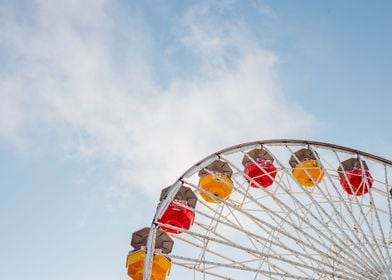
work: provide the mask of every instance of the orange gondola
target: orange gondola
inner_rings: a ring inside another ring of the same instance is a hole
[[[309,149],[301,149],[292,155],[289,161],[290,166],[293,168],[292,171],[293,176],[297,181],[300,184],[305,187],[312,187],[317,184],[321,182],[324,176],[324,172],[318,161],[316,157],[317,153]]]
[[[146,254],[146,245],[149,232],[150,228],[146,227],[137,231],[132,234],[132,239],[131,244],[134,248],[134,250],[130,252],[127,257],[126,265],[129,277],[134,280],[143,280],[144,263],[144,259]],[[174,242],[167,233],[158,229],[156,235],[155,248],[152,265],[151,276],[151,280],[165,280],[169,274],[171,266],[171,259],[159,253],[167,254],[171,252]]]
[[[231,179],[232,174],[232,170],[229,165],[225,162],[220,160],[216,160],[206,167],[199,172],[199,176],[200,178],[199,182],[199,186],[201,190],[200,194],[205,201],[213,203],[219,203],[219,200],[217,198],[224,200],[228,198],[232,192],[233,188],[233,183]]]

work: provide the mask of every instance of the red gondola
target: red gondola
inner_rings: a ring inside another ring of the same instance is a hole
[[[340,182],[343,188],[348,194],[353,195],[360,196],[365,194],[369,192],[369,190],[372,186],[374,181],[368,169],[368,167],[365,161],[360,162],[360,159],[352,158],[342,162],[340,167],[339,167],[338,171],[340,178]]]
[[[255,149],[248,152],[244,157],[242,163],[245,168],[244,173],[246,174],[245,179],[249,182],[251,187],[257,188],[261,187],[266,188],[273,184],[275,178],[277,174],[276,168],[273,164],[273,158],[266,150],[260,149]]]
[[[161,229],[167,232],[178,234],[182,232],[181,229],[188,230],[189,230],[193,223],[195,217],[195,213],[193,209],[195,208],[197,200],[196,196],[191,189],[187,187],[181,186],[175,197],[175,199],[171,202],[166,210],[163,214],[158,220],[158,222],[172,226],[180,228],[180,229],[175,229],[169,227],[161,226]],[[161,201],[165,198],[170,188],[169,187],[162,190],[161,195]]]

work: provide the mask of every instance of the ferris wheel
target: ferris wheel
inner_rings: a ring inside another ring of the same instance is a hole
[[[392,279],[392,161],[350,148],[320,142],[300,140],[269,140],[245,143],[222,150],[207,157],[191,167],[173,184],[163,189],[152,224],[133,233],[131,243],[133,250],[128,254],[126,266],[130,277],[137,280],[192,279],[351,279]]]

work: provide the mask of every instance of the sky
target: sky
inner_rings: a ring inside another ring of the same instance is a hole
[[[226,147],[248,141],[281,138],[311,139],[355,148],[391,159],[392,155],[391,109],[392,99],[392,30],[392,1],[315,1],[305,0],[257,1],[180,1],[34,0],[0,1],[0,264],[0,279],[98,279],[126,279],[125,260],[132,232],[150,224],[162,188],[171,184],[189,167],[209,154]]]

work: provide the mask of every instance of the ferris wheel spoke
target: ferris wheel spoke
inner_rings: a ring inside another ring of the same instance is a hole
[[[271,229],[273,230],[277,228],[268,223],[264,221],[262,221],[255,216],[250,214],[246,212],[243,212],[243,214],[249,217],[254,221],[257,221],[256,225],[260,226],[261,223],[262,227],[261,227],[265,232],[269,232]],[[237,206],[235,205],[231,205],[238,211],[240,211],[242,210],[234,206]],[[198,187],[190,183],[188,183],[189,185],[195,187],[193,188],[198,188]],[[219,202],[228,204],[226,203],[228,202],[222,200]],[[309,244],[310,248],[314,248],[314,245],[310,245]],[[327,246],[323,243],[319,242],[319,244],[322,244],[323,246]],[[301,240],[297,239],[299,240],[294,240],[297,242],[301,242]],[[283,222],[284,218],[280,217]],[[318,240],[316,239],[312,239],[317,242]],[[292,238],[294,238],[291,236],[286,236]],[[265,226],[267,226],[267,229],[265,229]],[[308,234],[304,232],[302,232],[305,234]],[[283,233],[283,231],[280,232]],[[217,199],[219,199],[218,197]],[[269,210],[268,208],[267,210]]]
[[[287,204],[277,198],[278,197],[271,196],[272,199],[283,206],[287,211],[300,219],[317,233],[322,237],[330,242],[331,246],[335,246],[350,257],[350,259],[356,260],[359,263],[363,262],[359,256],[354,256],[348,252],[342,249],[335,241],[325,234],[319,231],[317,227],[305,219],[288,206]],[[316,243],[328,249],[330,248],[322,241],[310,235],[306,232],[301,229],[298,225],[292,224],[288,221],[285,222],[296,230],[300,232],[305,235]],[[285,219],[274,211],[261,204],[250,195],[248,198],[266,212],[277,217],[282,221],[285,221]],[[294,197],[290,191],[286,190],[285,185],[278,186],[283,189],[290,197],[300,205],[302,205],[303,209],[305,210],[317,220],[319,224],[325,227],[325,225],[306,208],[298,199]],[[330,234],[337,240],[338,240],[343,244],[345,243],[336,234],[331,231],[326,227]],[[239,172],[242,172],[236,165],[229,161],[230,160],[225,159],[231,166]],[[262,188],[260,189],[264,190],[268,195],[270,193],[266,190]],[[288,237],[292,239],[292,236]],[[363,265],[367,266],[365,263]]]
[[[272,244],[273,245],[274,245],[288,251],[293,255],[297,255],[297,258],[302,257],[314,262],[318,262],[319,261],[313,258],[308,254],[299,252],[301,251],[296,251],[291,249],[282,243],[278,243],[268,239],[259,235],[257,235],[245,230],[242,226],[238,226],[232,223],[225,222],[221,221],[221,223],[239,231],[239,232],[244,233],[251,242],[254,248],[258,249],[254,242],[251,238],[256,239],[254,240],[262,245],[263,245],[263,249],[259,249],[263,254],[265,248],[268,244],[270,248]],[[319,262],[318,264],[321,265],[325,263]],[[203,213],[199,213],[197,214],[203,215]],[[270,249],[274,253],[278,253],[274,251]],[[213,217],[208,217],[211,218]]]
[[[311,269],[311,266],[296,262],[289,259],[284,258],[275,252],[273,251],[274,255],[268,254],[263,254],[258,250],[257,250],[239,245],[233,242],[228,238],[221,235],[215,232],[211,233],[217,237],[208,237],[209,242],[213,242],[238,249],[259,258],[263,258],[274,259],[281,262],[294,265],[293,269],[294,268],[302,267],[307,269]],[[302,254],[302,256],[312,260],[318,262],[320,267],[326,266],[326,264]],[[316,271],[320,273],[325,273],[329,275],[333,274],[330,270],[317,269]],[[204,236],[194,232],[190,231],[186,231],[188,234],[202,238]],[[179,228],[168,225],[163,225],[170,228],[177,229]],[[249,232],[245,232],[253,237],[256,235]],[[359,271],[357,277],[356,275],[356,279],[361,278]],[[199,227],[205,228],[205,225],[198,224]],[[294,253],[291,249],[291,256]],[[265,238],[258,237],[263,240]],[[285,249],[290,251],[290,249],[286,248]],[[274,266],[276,269],[277,267],[275,264]],[[333,268],[331,265],[330,267],[332,270]],[[294,252],[296,254],[299,252]],[[336,271],[340,271],[339,269]]]
[[[388,244],[391,244],[392,240],[392,208],[391,204],[392,194],[392,189],[391,187],[389,191],[388,188],[390,187],[389,184],[389,179],[388,174],[387,167],[388,166],[384,165],[385,183],[386,191],[388,195],[387,196],[388,207],[389,215],[389,237]]]
[[[372,239],[375,244],[377,244],[377,241],[373,231],[365,215],[362,207],[358,207],[361,215],[363,218],[368,229]],[[376,247],[373,251],[378,260],[381,265],[381,271],[386,265],[386,264],[382,257],[383,255],[378,245]],[[371,243],[368,238],[368,235],[364,233],[362,227],[355,218],[352,214],[352,212],[349,212],[353,218],[353,220],[356,225],[361,231],[366,242],[370,245]],[[349,182],[349,186],[352,192],[354,193],[353,191],[353,187],[349,180],[348,180],[346,172],[343,173],[344,177],[345,176],[347,181]],[[343,168],[339,155],[338,155],[335,150],[335,152],[334,152],[341,168]],[[354,195],[354,199],[357,204],[359,204],[358,196]],[[370,254],[370,259],[371,261],[372,257]],[[367,246],[365,247],[363,248],[367,248]]]
[[[366,258],[368,260],[373,263],[373,256],[376,255],[379,261],[377,265],[381,270],[383,266],[383,262],[380,258],[375,250],[369,245],[371,244],[368,239],[367,236],[363,230],[360,220],[357,220],[353,214],[354,212],[353,208],[354,204],[350,203],[348,204],[339,191],[335,183],[330,174],[330,173],[326,172],[326,176],[340,198],[341,204],[339,205],[343,205],[355,224],[354,228],[356,228],[357,232],[352,230],[352,228],[343,216],[341,216],[341,220],[346,227],[348,231],[350,231],[359,243],[360,244],[364,244],[361,237],[366,240],[365,244],[368,244],[372,253],[368,250],[368,246],[356,246],[362,253]],[[364,202],[359,202],[358,198],[354,194],[354,198],[360,210],[364,221],[367,221],[366,216],[363,211],[364,206],[363,208]],[[341,167],[341,160],[335,150],[334,153]],[[342,211],[339,212],[334,206],[334,212],[335,210],[338,216]],[[320,160],[320,163],[323,167],[323,164]],[[345,172],[343,176],[347,176]],[[361,250],[364,248],[365,252]],[[360,231],[361,235],[358,235]],[[352,184],[349,182],[350,186]],[[343,229],[339,228],[341,230]]]
[[[322,194],[333,210],[337,216],[340,216],[341,220],[346,224],[351,232],[356,236],[354,232],[352,231],[344,217],[339,213],[334,205],[330,201],[323,191],[310,175],[306,169],[303,169],[309,178],[313,180],[315,188]],[[315,206],[317,208],[325,215],[328,216],[324,208],[320,206],[320,204],[315,200],[313,196],[306,192],[304,192],[309,198]],[[351,244],[356,244],[347,233],[338,225],[336,221],[332,219],[332,222],[339,230]],[[348,248],[349,244],[346,244],[340,237],[335,235],[338,241],[342,244],[343,248],[338,248],[342,252],[346,251],[344,248]],[[286,147],[294,158],[295,158],[298,163],[300,162],[295,154],[290,147],[286,146]],[[309,144],[309,149],[311,149],[314,155],[322,165],[318,157],[310,145]],[[331,233],[334,233],[323,223],[319,223],[322,225]],[[310,212],[310,215],[314,218],[319,221],[319,220],[314,214]],[[360,257],[355,253],[356,258],[359,258],[358,262],[363,262]],[[331,183],[334,187],[337,192],[338,192],[335,184],[332,180]],[[326,176],[328,177],[330,173],[326,172]],[[292,176],[292,173],[285,171],[290,174],[288,175]],[[298,184],[294,178],[292,179]],[[371,255],[369,252],[369,258]],[[365,262],[364,265],[368,265]],[[378,268],[381,269],[381,267]]]
[[[241,264],[245,262],[240,262],[214,250],[208,249],[207,247],[206,252],[219,258],[227,261],[233,264],[234,265],[238,266],[243,265]],[[179,236],[175,236],[175,239],[181,240],[181,241],[193,246],[193,247],[202,248],[202,245],[190,241],[186,239]],[[197,266],[198,264],[194,265]]]
[[[235,280],[235,278],[228,277],[228,276],[201,269],[198,269],[191,266],[187,264],[182,263],[175,261],[173,261],[173,264],[175,264],[179,266],[181,266],[190,270],[201,272],[201,273],[216,277],[220,279]],[[272,276],[273,275],[269,275],[270,277],[270,279],[278,279],[280,278],[276,278],[276,275]],[[311,279],[309,278],[297,278],[300,279]],[[280,275],[282,275],[281,273]]]
[[[207,275],[215,277],[219,279],[226,280],[237,280],[234,278],[228,277],[224,275],[219,274],[214,272],[207,271],[204,269],[200,269],[194,266],[190,265],[186,263],[182,263],[174,260],[171,262],[175,265],[188,269],[193,271],[197,271]]]
[[[373,197],[372,188],[369,188],[369,196],[372,204],[371,204],[373,209],[374,209],[375,216],[379,229],[386,254],[388,260],[391,260],[391,256],[388,249],[386,240],[383,228],[382,228],[380,219],[378,211]],[[362,170],[363,173],[365,169],[364,168],[362,158],[360,155],[359,158]],[[365,180],[365,184],[369,185],[368,177],[363,174],[362,175]]]
[[[317,239],[311,236],[306,232],[302,231],[302,229],[294,225],[293,225],[296,230],[299,231],[308,236],[308,238],[312,239],[314,243],[312,244],[306,244],[303,240],[296,238],[292,235],[288,234],[276,227],[266,222],[259,219],[255,216],[248,213],[239,208],[234,205],[231,205],[232,208],[240,212],[254,221],[256,225],[260,226],[260,224],[264,226],[260,227],[267,233],[273,231],[279,232],[288,238],[292,240],[297,244],[301,244],[312,250],[316,250],[319,254],[324,254],[324,252],[318,249],[315,245],[315,243],[328,249],[328,245]],[[361,268],[350,261],[348,261],[345,265],[349,267],[353,267],[352,270],[355,271]],[[188,182],[187,183],[195,188],[199,188],[198,187]],[[221,200],[221,204],[226,204],[229,202]],[[281,222],[286,220],[279,215]],[[268,209],[267,209],[266,213],[274,213]],[[352,258],[351,254],[349,258]]]
[[[304,254],[303,254],[299,252],[295,252],[292,254],[295,254],[298,259],[301,259],[301,256],[305,256],[305,258],[310,255],[307,249],[302,243],[298,243],[297,245],[299,245],[304,252]],[[280,223],[277,224],[280,225],[286,220],[286,218],[290,220],[293,223],[295,223],[292,218],[289,212],[286,216]],[[274,238],[274,235],[279,233],[273,230],[271,234],[270,232],[271,239]],[[294,231],[296,234],[299,239],[301,237],[299,232],[298,231]],[[266,248],[271,248],[272,242],[271,244],[270,242],[268,247],[266,246],[261,250],[263,251],[265,247]],[[286,213],[280,204],[277,205],[282,209],[282,213]],[[305,235],[305,239],[311,244],[310,240]],[[271,193],[274,195],[276,195],[277,188],[276,190]],[[311,259],[310,261],[312,262],[315,261]],[[301,226],[301,225],[299,221],[299,226]],[[277,238],[276,236],[276,240],[280,240]],[[301,271],[305,274],[307,274],[303,271]],[[269,214],[269,212],[266,213]],[[320,265],[320,264],[321,263],[317,264]],[[285,247],[287,246],[282,246]],[[300,260],[303,261],[305,260]]]
[[[351,227],[341,214],[342,212],[341,210],[340,213],[332,203],[331,205],[335,213],[345,225],[346,227],[353,235],[357,240],[357,241],[361,243],[360,236],[354,231],[353,231]],[[349,205],[350,210],[346,207],[346,209],[352,218],[358,229],[360,229],[362,234],[361,236],[367,239],[367,235],[363,231],[360,222],[356,219],[352,213],[354,212],[352,207],[354,206],[351,202]],[[341,204],[347,206],[346,200],[343,198],[329,172],[326,172],[326,176],[340,198]],[[363,248],[357,247],[363,255],[367,255],[368,260],[373,260],[372,255],[367,248],[367,246],[363,246],[366,253],[361,250]],[[319,161],[321,166],[325,169],[324,164],[320,159],[314,149],[310,146],[309,148],[311,149],[314,155]],[[341,161],[336,152],[337,151],[333,151],[341,167]],[[357,205],[360,205],[364,203],[359,203],[358,198],[354,196],[356,200]],[[341,227],[338,227],[340,231],[344,232]],[[359,207],[361,210],[363,214],[363,207]],[[364,219],[366,219],[366,215],[362,215]],[[377,252],[372,252],[377,256],[378,256]],[[382,266],[382,262],[379,257],[379,261],[381,262],[381,268]],[[326,195],[328,203],[330,201]],[[324,194],[320,188],[320,192]],[[346,173],[343,175],[347,176]],[[349,182],[350,186],[352,184]],[[352,189],[352,186],[349,187]],[[318,185],[315,186],[318,187]],[[371,243],[367,242],[369,244]]]
[[[208,238],[215,229],[216,231],[216,229],[219,224],[220,217],[222,216],[223,206],[223,204],[222,204],[220,205],[219,205],[214,213],[214,216],[218,218],[215,218],[210,220],[210,225],[207,227],[203,227],[206,232],[205,237],[206,237],[203,241],[204,243],[201,251],[199,257],[199,259],[204,259],[205,257],[206,248],[207,248],[209,242],[209,238]],[[200,269],[200,265],[203,263],[200,263],[199,266]]]
[[[234,248],[241,250],[246,253],[251,255],[256,258],[252,261],[260,261],[261,258],[266,258],[264,255],[257,250],[249,248],[243,246],[239,246],[235,243],[234,243],[229,239],[223,236],[216,233],[213,234],[217,236],[217,238],[211,237],[210,236],[209,240],[220,244],[226,246]],[[281,268],[280,268],[275,265],[271,264],[271,266],[275,268],[277,270],[283,271],[285,273],[289,273]],[[194,232],[188,231],[187,233],[191,235],[195,235],[197,236],[198,234]],[[242,262],[235,261],[234,263],[238,265],[243,266]],[[202,225],[197,225],[203,227],[205,227]],[[196,259],[200,260],[200,257]],[[174,228],[176,227],[171,227]],[[216,255],[218,254],[213,254]]]
[[[243,233],[245,233],[246,232],[242,224],[234,213],[232,209],[230,207],[226,208],[229,210],[231,218],[232,217],[233,217],[236,223],[233,223],[230,225],[229,226],[238,230]],[[251,235],[250,234],[246,234],[247,239],[250,241],[255,249],[259,249],[258,248],[252,239]]]
[[[280,273],[271,271],[259,270],[249,267],[237,267],[230,264],[216,262],[210,261],[202,261],[206,264],[211,265],[218,267],[225,268],[238,269],[246,271],[255,272],[262,274],[266,276],[271,276],[271,275],[283,277],[287,278],[298,279],[308,280],[314,278],[306,277],[302,277],[302,276],[289,273]],[[181,260],[193,262],[199,262],[200,260],[187,257],[180,256],[174,255],[168,255],[168,257],[178,260]],[[344,276],[345,275],[336,274],[332,274],[332,276],[336,276],[340,279],[354,280],[357,278],[352,278]],[[223,279],[233,279],[231,278],[227,278],[223,276]]]

